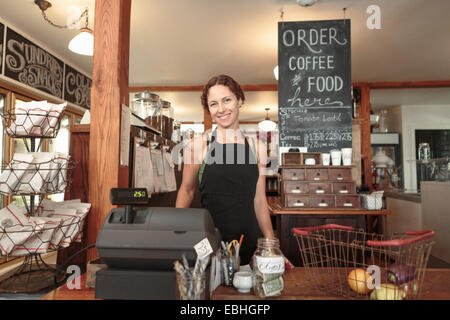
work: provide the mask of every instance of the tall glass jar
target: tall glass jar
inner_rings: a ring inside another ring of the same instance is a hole
[[[285,269],[284,258],[281,252],[278,239],[259,238],[257,242],[257,248],[253,256],[253,269],[254,273],[253,290],[260,298],[275,297],[280,295],[284,288],[283,274]]]
[[[166,139],[170,140],[172,136],[173,128],[174,114],[174,110],[170,102],[162,100],[161,103],[162,126],[161,128],[162,134],[164,139]]]
[[[159,96],[148,91],[142,91],[144,92],[139,92],[134,95],[132,106],[132,111],[137,115],[143,119],[146,119],[149,115],[151,113],[151,109],[155,106],[159,98]]]

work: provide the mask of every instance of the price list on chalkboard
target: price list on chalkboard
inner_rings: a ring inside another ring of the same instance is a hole
[[[279,109],[279,147],[307,147],[309,152],[327,152],[335,148],[352,147],[351,53],[350,40],[350,20],[307,21],[303,22],[278,22],[278,54],[279,76],[278,95]]]
[[[0,74],[3,74],[3,50],[4,44],[3,46],[4,32],[4,25],[0,23]]]

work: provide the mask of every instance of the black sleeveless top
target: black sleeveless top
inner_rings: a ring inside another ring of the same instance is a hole
[[[214,131],[199,173],[201,200],[202,207],[208,209],[216,226],[220,230],[223,242],[228,242],[234,239],[239,241],[241,234],[245,235],[240,250],[241,265],[248,264],[257,246],[257,238],[262,236],[255,214],[254,203],[257,182],[259,177],[257,159],[244,136],[245,144],[231,143],[222,144],[217,142]]]

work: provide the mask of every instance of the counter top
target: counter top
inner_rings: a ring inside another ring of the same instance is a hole
[[[400,190],[385,190],[384,192],[384,196],[397,199],[414,202],[421,203],[421,194],[419,193],[411,193]]]
[[[317,289],[313,288],[308,281],[308,273],[306,269],[302,267],[297,267],[292,270],[285,272],[284,277],[285,288],[280,296],[275,298],[268,298],[268,300],[344,300],[345,298],[337,296],[333,296]],[[420,300],[450,300],[450,268],[428,268],[425,273],[422,292]],[[248,293],[239,293],[236,288],[231,287],[219,286],[213,293],[211,299],[214,300],[253,300],[260,298],[253,294],[253,290]],[[365,296],[360,299],[367,299]]]
[[[307,270],[301,267],[297,267],[292,270],[285,272],[284,278],[285,282],[285,289],[280,297],[269,299],[284,300],[342,300],[343,298],[330,295],[319,290],[311,288],[307,281],[308,275]],[[425,273],[421,300],[450,300],[450,268],[428,268]],[[86,274],[82,274],[80,281],[80,289],[69,289],[66,284],[50,292],[41,298],[41,300],[95,300],[95,289],[85,287],[86,279]],[[252,292],[248,293],[239,293],[235,288],[231,287],[219,286],[212,294],[211,300],[252,300],[259,299]]]

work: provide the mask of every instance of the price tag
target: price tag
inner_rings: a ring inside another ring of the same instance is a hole
[[[203,258],[207,256],[213,252],[213,250],[208,239],[206,238],[205,238],[202,240],[194,246],[194,248],[197,254],[198,258],[202,259]]]

